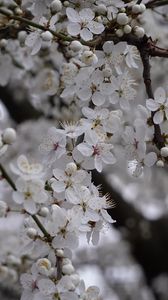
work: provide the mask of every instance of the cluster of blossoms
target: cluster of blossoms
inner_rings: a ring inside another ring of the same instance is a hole
[[[21,299],[46,300],[97,300],[99,296],[99,289],[95,287],[86,288],[76,272],[72,264],[72,251],[78,247],[80,237],[80,233],[84,233],[88,241],[96,245],[102,228],[108,224],[114,222],[106,210],[114,205],[107,195],[102,196],[98,187],[92,183],[92,169],[102,172],[105,165],[113,165],[119,160],[118,149],[122,151],[126,158],[129,169],[133,175],[140,176],[145,168],[151,167],[155,164],[162,166],[168,155],[168,147],[162,147],[161,151],[155,149],[153,145],[155,126],[159,124],[166,141],[168,134],[164,127],[168,114],[168,101],[166,93],[163,88],[158,88],[154,95],[154,99],[147,99],[146,106],[138,105],[136,114],[131,120],[127,120],[128,113],[132,106],[136,106],[135,102],[137,81],[133,77],[131,73],[132,69],[137,69],[139,56],[135,47],[129,45],[125,42],[120,42],[116,44],[111,40],[102,41],[100,38],[108,29],[116,38],[131,34],[141,39],[145,33],[143,28],[139,26],[137,21],[145,10],[145,4],[136,4],[136,1],[106,1],[102,0],[82,1],[75,0],[62,2],[58,0],[35,1],[31,0],[21,1],[20,6],[12,1],[2,1],[0,9],[0,25],[7,26],[8,19],[17,32],[18,39],[13,46],[13,41],[2,39],[0,43],[1,52],[0,57],[6,74],[0,74],[0,84],[3,86],[14,81],[11,77],[11,69],[18,80],[25,79],[25,88],[28,93],[33,105],[37,108],[42,105],[40,101],[52,103],[55,114],[60,120],[62,111],[55,112],[56,103],[66,107],[76,108],[79,112],[77,120],[73,120],[73,108],[70,117],[74,122],[64,122],[63,116],[60,128],[51,127],[39,146],[39,151],[43,156],[43,163],[29,161],[26,155],[20,155],[15,163],[11,164],[11,171],[17,176],[12,197],[16,206],[26,217],[23,223],[24,246],[22,251],[24,255],[28,253],[35,261],[30,272],[21,275],[21,282],[24,291]],[[11,128],[7,128],[0,134],[0,156],[5,153],[9,145],[15,141],[15,131]],[[0,201],[0,216],[6,216],[11,209],[5,202]],[[27,25],[20,30],[20,21]],[[25,15],[31,16],[26,21]],[[25,31],[28,25],[30,30]],[[19,63],[19,54],[21,58]]]

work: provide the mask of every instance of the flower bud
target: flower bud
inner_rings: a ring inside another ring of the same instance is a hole
[[[27,32],[25,31],[20,31],[18,34],[18,39],[21,44],[23,44],[24,43],[27,36]]]
[[[162,147],[160,153],[161,151],[161,155],[164,157],[167,157],[168,155],[168,147]]]
[[[145,33],[144,28],[137,26],[134,28],[134,32],[137,37],[142,38],[143,37]]]
[[[91,51],[85,50],[87,51],[84,51],[81,58],[82,62],[86,64],[87,65],[92,65],[97,63],[98,62],[98,58],[97,58],[96,54],[95,54]]]
[[[32,227],[31,229],[30,227],[27,231],[27,236],[31,239],[35,239],[37,235],[37,230],[36,229]]]
[[[134,14],[138,14],[141,13],[141,8],[139,4],[136,4],[132,6],[132,11]]]
[[[3,133],[3,142],[6,144],[11,144],[15,142],[16,138],[16,131],[12,128],[6,128]]]
[[[62,4],[60,0],[56,0],[52,1],[52,3],[50,4],[50,8],[52,13],[56,13],[62,10]]]
[[[140,5],[141,13],[143,13],[146,9],[146,8],[145,4],[141,3]]]
[[[130,25],[126,24],[128,25],[125,25],[123,29],[125,34],[129,34],[130,33],[132,29]]]
[[[65,264],[67,265],[63,265],[62,270],[62,272],[66,275],[72,275],[70,274],[74,273],[74,266],[73,268],[72,264]]]
[[[117,31],[116,29],[116,34],[118,37],[122,37],[124,33],[122,29],[118,29]]]
[[[160,167],[164,167],[164,162],[162,160],[158,160],[156,163],[157,166]]]
[[[37,268],[39,273],[43,275],[48,275],[51,269],[51,262],[46,258],[40,258],[42,259],[38,259],[36,263]]]
[[[75,51],[76,52],[80,51],[83,47],[81,43],[79,41],[75,40],[71,42],[70,46],[71,50]]]
[[[70,175],[76,172],[77,170],[77,166],[74,162],[70,162],[72,163],[68,163],[66,166],[65,171],[68,175]]]
[[[120,25],[126,25],[128,23],[129,19],[127,15],[125,14],[127,13],[119,13],[117,16],[117,23]]]
[[[53,36],[51,32],[50,31],[46,31],[42,33],[41,36],[43,40],[43,41],[50,42],[52,40]]]
[[[43,217],[47,217],[49,213],[49,209],[47,207],[43,207],[39,210],[38,214]]]
[[[61,249],[57,249],[56,252],[56,256],[60,257],[64,257],[64,251]]]
[[[5,48],[7,46],[8,42],[8,40],[3,38],[3,39],[0,40],[0,48]]]
[[[23,11],[18,7],[16,7],[15,10],[15,14],[21,16],[23,13]]]
[[[106,14],[107,10],[107,7],[103,4],[102,4],[98,5],[98,7],[96,9],[97,13],[100,14],[104,14],[102,15]]]

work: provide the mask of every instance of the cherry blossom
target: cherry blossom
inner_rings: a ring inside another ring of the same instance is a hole
[[[55,160],[60,158],[66,152],[65,148],[66,144],[66,137],[59,132],[59,130],[54,127],[51,127],[48,131],[48,133],[46,137],[45,136],[39,147],[39,149],[45,156],[46,154],[46,161],[50,162],[51,165]]]
[[[91,157],[94,159],[94,165],[98,172],[101,172],[103,167],[103,163],[108,164],[113,164],[116,162],[116,158],[115,157],[112,153],[111,150],[113,149],[113,145],[111,144],[107,144],[103,142],[100,141],[98,135],[93,131],[91,132],[90,130],[85,137],[85,141],[77,146],[77,148],[84,156]]]
[[[101,34],[104,30],[104,25],[93,20],[95,16],[94,12],[89,8],[85,8],[78,12],[72,8],[67,8],[66,13],[69,20],[70,21],[67,27],[68,33],[73,36],[78,36],[76,35],[80,34],[81,38],[86,41],[90,40],[93,38],[93,34]]]
[[[38,209],[38,205],[46,202],[48,197],[47,194],[44,190],[44,184],[42,180],[37,179],[25,181],[24,179],[20,177],[20,178],[17,179],[16,184],[17,191],[13,192],[13,198],[15,202],[19,204],[23,204],[24,209],[29,213],[31,214],[35,214],[36,213]]]
[[[157,124],[161,124],[164,120],[164,118],[168,119],[168,99],[166,95],[166,93],[164,89],[160,87],[158,87],[155,92],[154,95],[154,99],[149,99],[146,101],[146,105],[149,110],[153,112],[155,112],[153,119],[154,123]]]

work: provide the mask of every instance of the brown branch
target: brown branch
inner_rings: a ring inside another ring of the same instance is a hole
[[[143,66],[143,75],[144,83],[146,88],[146,92],[149,98],[150,98],[154,99],[153,90],[152,91],[151,75],[150,68],[151,70],[150,63],[150,55],[151,55],[150,51],[151,47],[150,47],[152,42],[150,38],[149,38],[141,44],[138,48],[141,58]],[[154,140],[153,140],[158,149],[160,149],[165,146],[163,135],[162,137],[160,126],[157,124],[153,124],[154,126]],[[151,114],[153,119],[155,112],[152,112]],[[154,47],[153,49],[155,49]],[[152,45],[153,47],[153,44]]]
[[[153,0],[151,1],[146,4],[146,8],[154,8],[162,6],[168,5],[168,0]]]

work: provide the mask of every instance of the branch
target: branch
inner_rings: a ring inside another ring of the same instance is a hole
[[[153,0],[151,1],[146,4],[146,8],[154,8],[162,6],[168,5],[168,0]]]
[[[146,88],[146,92],[149,98],[155,99],[154,98],[151,81],[150,64],[149,59],[150,51],[150,38],[148,43],[148,39],[143,45],[143,43],[138,47],[143,65],[143,73],[144,83]],[[154,142],[158,149],[160,149],[165,146],[164,139],[161,133],[161,130],[159,125],[155,124],[153,124],[154,126]],[[152,112],[151,114],[153,119],[155,112]]]

